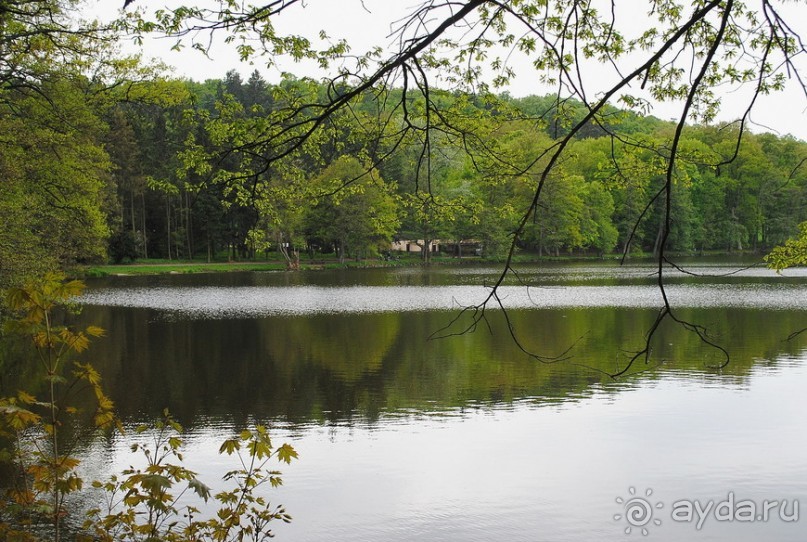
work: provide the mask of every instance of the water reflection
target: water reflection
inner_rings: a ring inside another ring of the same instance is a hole
[[[377,419],[380,413],[411,409],[437,411],[475,403],[512,403],[523,399],[557,401],[584,395],[595,385],[608,389],[610,379],[601,374],[621,369],[632,351],[640,349],[656,311],[604,309],[511,311],[510,319],[525,348],[552,357],[572,347],[570,360],[552,366],[529,359],[512,341],[499,312],[490,313],[490,328],[457,337],[429,341],[428,336],[451,320],[455,312],[350,314],[218,320],[165,320],[156,311],[115,307],[87,307],[82,317],[107,329],[108,337],[96,343],[90,354],[103,375],[122,412],[127,416],[152,415],[167,406],[187,423],[199,416],[281,418],[297,422]],[[799,354],[803,339],[782,340],[805,323],[802,312],[723,308],[680,310],[681,316],[706,325],[714,340],[728,348],[732,364],[718,374],[719,379],[743,379],[758,360]],[[696,379],[721,361],[720,353],[702,344],[697,336],[675,325],[663,326],[654,343],[654,371],[685,370]]]
[[[89,352],[127,424],[150,420],[167,406],[189,430],[191,466],[211,484],[230,466],[215,454],[222,438],[257,420],[271,424],[275,442],[292,441],[302,459],[284,470],[286,485],[271,496],[288,507],[296,521],[278,528],[278,538],[300,541],[535,541],[623,540],[625,525],[614,521],[616,497],[650,488],[668,507],[676,499],[721,499],[730,491],[750,500],[807,498],[807,470],[803,414],[807,409],[806,334],[786,338],[807,325],[802,270],[784,278],[759,270],[709,278],[675,277],[670,289],[680,317],[705,326],[712,339],[730,351],[731,363],[723,370],[713,369],[722,357],[692,333],[668,321],[653,340],[653,365],[617,382],[603,375],[621,368],[632,353],[642,347],[659,299],[648,267],[615,268],[586,265],[523,269],[520,277],[537,287],[505,289],[512,327],[526,348],[551,358],[570,349],[571,359],[557,364],[543,364],[526,356],[512,341],[500,310],[488,312],[489,321],[475,332],[433,341],[428,337],[456,317],[456,303],[476,300],[497,269],[457,269],[117,278],[92,284],[81,319],[108,330]],[[709,524],[701,531],[667,518],[652,534],[653,540],[804,540],[806,523]],[[105,457],[109,462],[86,461],[100,475],[130,465],[130,435],[87,444],[84,457]]]
[[[807,384],[807,369],[802,362],[785,358],[769,362],[774,368],[754,366],[736,386],[715,375],[673,371],[661,379],[643,377],[615,387],[595,384],[573,402],[548,403],[541,398],[526,398],[509,403],[471,403],[429,414],[419,409],[381,413],[374,424],[337,422],[292,424],[274,421],[275,441],[292,441],[302,458],[284,470],[284,486],[271,494],[274,501],[284,503],[294,516],[292,524],[278,526],[278,538],[309,542],[330,540],[377,541],[535,541],[623,540],[626,523],[612,519],[621,509],[614,500],[635,486],[640,492],[652,487],[654,500],[666,506],[657,512],[663,523],[651,533],[654,541],[707,540],[712,541],[803,540],[804,525],[772,521],[758,525],[708,521],[703,530],[670,520],[670,505],[678,499],[725,500],[729,491],[741,499],[803,499],[807,488],[807,465],[802,458],[807,439],[801,420],[807,401],[802,391]],[[205,417],[191,430],[189,456],[213,484],[229,466],[214,453],[221,439],[239,428],[238,423]],[[117,468],[130,464],[124,438],[111,449]]]

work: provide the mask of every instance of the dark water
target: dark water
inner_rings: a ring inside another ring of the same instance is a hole
[[[108,336],[94,345],[90,354],[126,422],[148,421],[166,407],[187,427],[192,465],[210,485],[231,466],[215,452],[224,436],[253,422],[269,423],[278,441],[292,442],[301,457],[284,470],[285,486],[270,494],[294,515],[294,523],[277,527],[278,539],[301,541],[625,540],[642,536],[643,527],[654,540],[803,540],[807,535],[807,369],[802,335],[787,341],[788,335],[807,326],[807,274],[797,269],[780,276],[758,267],[740,272],[724,264],[697,265],[698,278],[670,270],[669,293],[679,318],[703,326],[711,341],[727,349],[731,363],[721,371],[722,353],[679,324],[665,323],[652,342],[651,364],[636,364],[632,376],[614,381],[605,374],[618,371],[643,344],[661,301],[650,266],[617,267],[608,265],[524,267],[500,294],[507,312],[490,308],[475,332],[434,340],[428,338],[456,318],[460,307],[483,300],[497,268],[457,268],[114,278],[90,283],[82,319],[105,328]],[[760,510],[749,523],[707,514],[701,526],[672,519],[673,504],[695,502],[750,502]],[[100,475],[128,465],[129,436],[88,446],[91,470]],[[764,500],[804,507],[799,521],[782,521],[776,507],[767,519],[760,516]],[[626,501],[657,506],[649,523],[627,522]],[[544,358],[565,358],[554,364],[527,357],[510,335],[506,315],[520,345]],[[444,335],[462,331],[471,321],[462,316]]]

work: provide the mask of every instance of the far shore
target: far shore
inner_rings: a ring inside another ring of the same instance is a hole
[[[139,260],[129,263],[79,266],[74,270],[74,274],[83,278],[117,276],[206,273],[289,271],[285,261],[276,259],[232,261],[172,260],[160,260]],[[335,257],[301,258],[298,270],[306,271],[332,269],[353,269],[403,267],[414,267],[426,265],[419,254],[406,253],[394,254],[387,258],[347,259],[341,264]],[[524,264],[533,263],[588,261],[620,261],[622,254],[584,255],[539,256],[535,254],[522,253],[514,256],[514,263]],[[478,256],[465,256],[461,257],[439,254],[435,254],[427,264],[438,266],[495,264],[503,264],[503,258],[486,258]],[[761,255],[748,252],[744,253],[723,253],[711,252],[704,254],[675,254],[680,258],[697,258],[706,257],[740,259],[747,265],[756,261],[763,265]],[[652,255],[646,254],[631,255],[630,261],[653,261]]]

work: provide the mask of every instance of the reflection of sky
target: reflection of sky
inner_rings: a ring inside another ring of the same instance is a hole
[[[90,291],[79,299],[83,304],[145,308],[178,313],[195,318],[226,318],[277,315],[300,315],[324,313],[368,313],[439,310],[450,310],[483,302],[489,290],[482,286],[399,287],[391,286],[318,287],[314,286],[282,287],[249,286],[239,287],[211,287],[196,287],[109,288]],[[659,307],[663,297],[656,286],[554,286],[540,287],[504,286],[499,289],[499,295],[505,308],[616,307]],[[789,284],[693,284],[667,286],[667,294],[672,304],[679,307],[736,307],[798,310],[807,306],[807,287]],[[497,308],[494,300],[489,308]]]
[[[384,417],[371,426],[321,425],[273,429],[275,443],[290,442],[300,454],[300,460],[283,467],[285,486],[269,492],[273,502],[282,502],[294,518],[293,524],[277,526],[278,538],[299,541],[538,541],[625,540],[625,523],[612,518],[624,510],[614,501],[635,487],[639,495],[652,488],[652,502],[662,502],[661,525],[651,530],[653,541],[804,540],[805,523],[784,524],[777,520],[757,524],[719,523],[710,518],[700,533],[691,525],[671,522],[670,504],[678,499],[723,500],[731,490],[739,500],[803,499],[807,504],[807,466],[803,452],[807,447],[807,433],[803,429],[803,414],[807,409],[807,369],[800,360],[782,361],[775,368],[757,367],[740,387],[714,376],[673,374],[661,380],[633,381],[616,394],[596,391],[589,397],[550,406],[537,406],[528,399],[503,408],[466,408],[437,416],[416,413]],[[204,472],[204,481],[210,484],[234,465],[215,453],[222,439],[238,428],[206,419],[189,433],[188,467]],[[116,444],[111,467],[123,468],[131,464],[126,437]]]

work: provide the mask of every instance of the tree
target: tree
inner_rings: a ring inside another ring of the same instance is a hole
[[[613,198],[602,183],[596,180],[585,184],[583,195],[583,214],[581,226],[583,241],[583,246],[593,248],[601,255],[610,252],[617,244],[618,232],[611,220],[614,210]]]
[[[255,205],[259,215],[258,223],[249,235],[255,249],[266,251],[273,247],[282,255],[289,270],[299,270],[299,252],[305,241],[305,223],[306,213],[309,212],[310,199],[315,190],[304,182],[299,168],[283,172],[273,172],[270,183],[263,183],[256,195]]]
[[[807,221],[799,225],[800,232],[799,236],[789,239],[782,245],[774,248],[765,258],[771,268],[780,271],[789,267],[803,265],[807,265]]]
[[[118,55],[118,33],[115,26],[83,21],[76,16],[79,2],[75,0],[11,0],[0,5],[0,166],[3,178],[0,201],[0,288],[21,284],[32,275],[79,262],[102,261],[106,256],[106,241],[110,229],[120,230],[122,224],[111,216],[119,216],[109,157],[103,145],[107,129],[104,116],[110,94],[119,91],[135,99],[139,79],[147,73],[135,60]]]
[[[108,230],[104,211],[109,205],[107,187],[111,165],[98,139],[105,130],[104,124],[86,103],[82,90],[69,77],[49,81],[41,87],[43,93],[16,93],[0,106],[0,140],[4,146],[0,157],[0,173],[4,179],[0,186],[0,213],[4,218],[0,246],[0,286],[16,284],[33,273],[83,261],[97,261],[105,259]]]
[[[333,242],[340,261],[351,255],[357,259],[376,254],[389,246],[400,223],[398,216],[398,203],[394,195],[394,187],[386,182],[373,170],[367,171],[358,160],[344,155],[325,169],[314,182],[322,194],[317,205],[308,212],[308,231],[318,238]]]
[[[46,388],[40,401],[25,390],[10,398],[0,398],[0,434],[11,438],[12,450],[4,450],[3,459],[10,459],[18,470],[14,486],[2,500],[1,510],[6,517],[6,507],[13,514],[15,510],[32,514],[35,525],[42,516],[53,528],[54,539],[59,542],[66,513],[65,501],[68,495],[81,490],[83,483],[77,469],[79,462],[73,455],[80,439],[68,429],[84,414],[90,418],[93,429],[102,430],[120,426],[113,413],[113,404],[100,387],[100,377],[92,365],[70,359],[86,350],[92,337],[100,337],[104,331],[94,325],[81,330],[54,324],[54,312],[83,290],[83,284],[78,281],[65,281],[62,275],[47,272],[41,279],[29,281],[25,287],[10,289],[8,299],[9,309],[19,313],[18,318],[6,324],[7,331],[29,337],[36,351],[36,361]],[[96,403],[83,414],[72,402],[71,395],[86,386]],[[10,529],[5,520],[0,525],[0,533],[12,539],[30,540],[35,538]]]
[[[190,89],[183,82],[146,79],[142,81],[131,80],[121,87],[105,91],[102,103],[99,107],[101,117],[108,127],[100,137],[113,165],[110,183],[116,199],[112,208],[106,209],[113,242],[129,239],[135,243],[136,256],[148,257],[150,248],[153,255],[159,254],[161,242],[167,239],[171,232],[181,229],[189,223],[187,199],[187,191],[182,192],[178,202],[165,201],[159,194],[149,188],[149,180],[173,179],[176,166],[176,154],[189,130],[180,120],[191,103]],[[179,211],[171,209],[175,223],[184,218],[184,224],[171,228],[168,221],[158,234],[146,215],[151,212],[162,218],[167,214],[156,207],[163,202],[168,205],[179,203]],[[185,227],[187,235],[178,240],[190,253],[193,242],[191,227]]]
[[[103,26],[95,22],[80,22],[75,16],[75,11],[79,4],[79,0],[9,0],[0,4],[0,57],[3,61],[0,65],[0,102],[4,101],[6,93],[26,90],[41,93],[45,92],[42,86],[50,76],[67,65],[99,75],[103,72],[101,65],[108,61],[110,66],[118,61],[109,55],[116,50],[117,34],[111,26]]]

